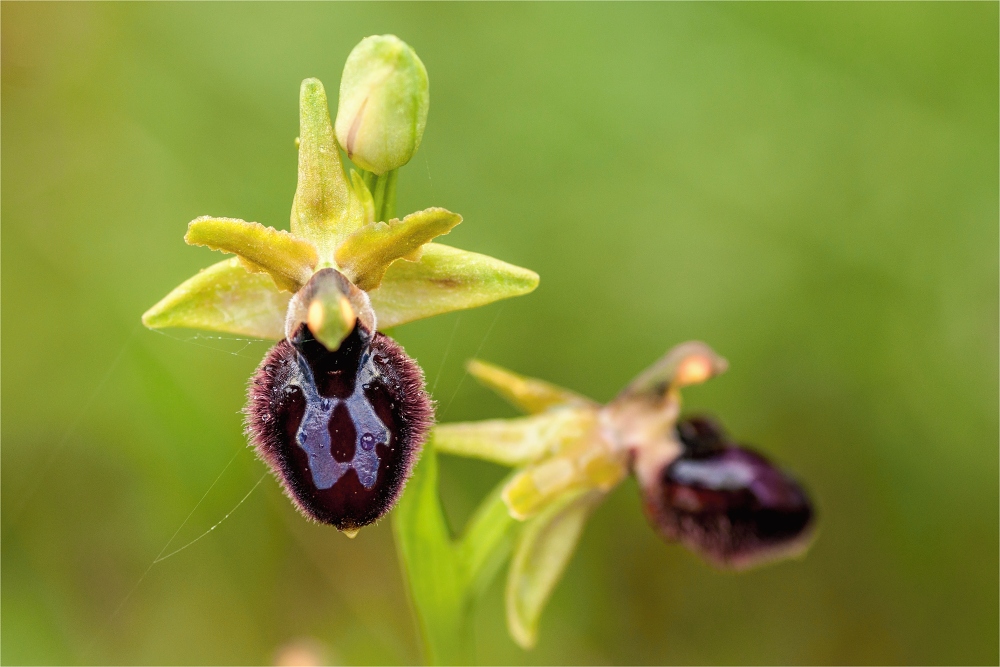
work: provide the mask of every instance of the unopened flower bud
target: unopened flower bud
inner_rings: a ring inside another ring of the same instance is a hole
[[[695,418],[681,421],[676,429],[683,448],[681,455],[662,468],[643,489],[645,507],[651,523],[668,539],[677,540],[721,567],[743,568],[801,552],[807,545],[812,532],[813,512],[809,498],[798,483],[757,452],[730,444],[719,427],[707,419]]]
[[[354,163],[376,174],[383,174],[407,163],[419,147],[425,127],[429,105],[428,77],[425,67],[411,47],[392,34],[366,37],[350,52],[342,75],[335,131],[339,143]]]
[[[366,327],[358,318],[352,331],[333,352],[315,338],[306,323],[302,323],[290,339],[284,339],[269,351],[250,383],[245,430],[261,458],[267,462],[283,485],[286,493],[307,517],[350,533],[380,518],[395,504],[418,456],[432,420],[432,406],[424,389],[423,372],[395,341]]]

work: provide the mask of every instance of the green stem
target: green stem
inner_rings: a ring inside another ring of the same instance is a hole
[[[469,664],[471,648],[471,613],[476,600],[509,556],[513,546],[515,521],[511,518],[500,496],[505,480],[486,497],[472,517],[461,540],[452,540],[438,495],[438,468],[433,443],[429,441],[393,515],[393,525],[399,556],[422,642],[426,661],[430,664]]]
[[[367,172],[363,177],[373,196],[376,221],[387,221],[393,219],[396,214],[396,195],[398,175],[398,168],[380,175]]]

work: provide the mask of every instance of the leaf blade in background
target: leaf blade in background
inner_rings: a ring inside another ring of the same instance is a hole
[[[538,275],[532,271],[480,254],[461,250],[437,243],[429,243],[424,246],[421,258],[416,263],[398,259],[388,269],[379,288],[370,292],[371,302],[377,313],[380,327],[390,327],[448,312],[477,307],[499,300],[529,293],[538,286]]]
[[[426,445],[392,517],[392,524],[399,557],[410,598],[424,644],[425,659],[431,664],[458,664],[464,662],[462,639],[465,635],[465,587],[462,569],[458,561],[438,494],[438,464],[432,438]]]
[[[203,270],[177,287],[144,314],[142,320],[144,325],[152,329],[179,327],[208,330],[267,339],[277,340],[283,338],[285,314],[291,294],[279,290],[268,275],[247,272],[238,259],[234,257],[219,262]]]

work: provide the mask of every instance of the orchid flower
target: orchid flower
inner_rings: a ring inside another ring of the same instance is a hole
[[[187,327],[280,341],[268,353],[250,383],[246,417],[247,435],[301,511],[309,518],[333,525],[351,535],[387,512],[399,496],[432,422],[432,407],[419,366],[381,330],[439,314],[474,307],[530,292],[538,285],[538,274],[487,256],[432,242],[462,222],[461,215],[436,207],[394,218],[396,174],[418,148],[427,116],[428,88],[426,71],[412,49],[393,35],[364,39],[347,59],[336,126],[346,128],[338,146],[323,84],[312,77],[301,82],[297,186],[291,209],[290,232],[234,218],[203,216],[190,222],[184,241],[232,255],[183,282],[143,315],[143,323],[149,328]],[[340,148],[371,171],[345,173]]]

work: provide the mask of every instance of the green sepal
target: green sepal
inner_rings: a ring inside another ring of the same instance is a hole
[[[454,455],[481,459],[512,467],[532,463],[546,455],[557,452],[564,446],[585,436],[593,426],[593,418],[591,412],[566,409],[548,412],[528,417],[439,424],[435,427],[434,438],[439,451]]]
[[[372,290],[377,288],[390,265],[397,259],[418,260],[421,247],[436,237],[447,233],[462,221],[462,217],[443,208],[431,208],[405,216],[402,220],[395,219],[388,222],[376,222],[366,226],[348,237],[337,249],[335,258],[342,271],[361,289]]]
[[[568,494],[526,523],[516,544],[506,586],[506,606],[508,629],[513,639],[523,648],[528,649],[536,644],[538,623],[543,610],[572,556],[590,514],[604,496],[596,490],[579,494]]]
[[[429,243],[423,246],[420,261],[396,260],[387,270],[379,288],[370,292],[371,302],[377,314],[380,328],[386,328],[448,312],[477,307],[499,300],[529,293],[537,287],[539,279],[535,272],[480,254],[461,250],[437,243]]]
[[[332,262],[334,251],[341,241],[365,224],[365,211],[360,197],[348,183],[344,173],[338,148],[331,123],[327,99],[322,83],[318,79],[310,78],[303,80],[300,91],[300,123],[298,181],[291,213],[291,230],[294,235],[312,242],[317,249],[323,264]]]
[[[291,294],[279,290],[269,276],[258,273],[249,273],[241,264],[239,258],[229,258],[204,269],[177,287],[144,314],[142,320],[144,325],[152,329],[179,327],[207,330],[266,339],[278,340],[284,337],[285,314]]]
[[[473,359],[466,364],[468,372],[478,381],[498,394],[515,407],[529,414],[537,414],[555,407],[570,405],[599,407],[596,403],[585,397],[569,390],[539,379],[522,376],[493,364],[479,360]]]
[[[241,259],[245,268],[252,273],[265,273],[270,275],[278,287],[287,291],[294,292],[309,279],[318,261],[316,249],[307,241],[295,237],[287,232],[268,227],[256,222],[249,222],[239,219],[202,216],[190,222],[184,239],[189,245],[206,246],[214,250],[235,254]]]

